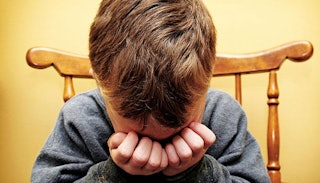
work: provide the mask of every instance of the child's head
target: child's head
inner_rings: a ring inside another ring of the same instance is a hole
[[[210,15],[201,0],[103,0],[91,28],[90,37],[90,58],[95,77],[102,93],[108,102],[119,115],[125,118],[138,120],[144,122],[151,116],[164,126],[175,128],[184,125],[189,110],[206,92],[208,88],[213,69],[215,53],[215,29]]]

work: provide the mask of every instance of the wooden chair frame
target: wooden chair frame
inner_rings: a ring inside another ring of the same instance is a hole
[[[263,72],[269,72],[269,80],[267,92],[268,101],[267,102],[269,110],[268,117],[267,145],[268,149],[268,158],[267,167],[269,175],[273,183],[277,183],[281,182],[280,166],[279,159],[279,150],[280,138],[278,114],[279,96],[279,90],[277,82],[277,71],[285,60],[290,60],[296,62],[300,62],[308,60],[313,55],[313,47],[311,43],[307,41],[295,41],[270,49],[258,52],[246,54],[217,54],[216,64],[213,72],[213,76],[226,76],[235,75],[235,98],[242,104],[241,83],[241,75],[245,74]],[[66,101],[76,94],[73,85],[72,78],[92,78],[90,62],[87,56],[77,55],[54,49],[41,47],[36,47],[28,50],[26,57],[27,62],[32,68],[42,69],[53,66],[61,76],[65,78],[63,97],[64,101]]]

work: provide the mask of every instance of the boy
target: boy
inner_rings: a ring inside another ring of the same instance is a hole
[[[113,182],[117,183],[130,182],[200,182],[204,183],[217,182],[270,182],[265,168],[257,142],[246,129],[246,117],[239,104],[226,94],[216,90],[208,89],[213,69],[215,54],[215,29],[210,15],[200,0],[103,0],[96,17],[91,27],[89,45],[90,51],[89,55],[94,75],[99,88],[76,96],[67,102],[61,111],[54,129],[37,159],[32,172],[32,182]]]

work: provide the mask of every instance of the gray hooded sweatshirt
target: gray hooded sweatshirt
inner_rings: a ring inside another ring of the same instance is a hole
[[[265,183],[270,182],[261,154],[259,145],[255,139],[247,130],[247,119],[240,105],[229,95],[221,91],[213,89],[208,90],[205,109],[202,123],[212,130],[216,136],[216,141],[207,151],[201,161],[184,172],[174,176],[168,177],[160,173],[155,174],[148,176],[136,176],[128,174],[116,165],[110,158],[107,143],[108,138],[115,132],[107,114],[104,101],[98,89],[94,89],[85,93],[80,94],[67,101],[61,110],[54,128],[43,147],[35,162],[32,172],[31,182],[36,183],[86,182],[121,183],[139,182],[140,183],[163,183],[167,182],[182,183],[211,183],[254,182]]]

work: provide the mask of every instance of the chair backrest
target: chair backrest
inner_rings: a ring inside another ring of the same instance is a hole
[[[277,47],[262,51],[248,54],[217,54],[216,64],[213,72],[213,76],[226,76],[235,75],[235,97],[241,105],[242,101],[241,94],[241,75],[264,72],[269,72],[269,80],[267,90],[267,94],[268,98],[267,103],[269,108],[268,119],[267,139],[268,155],[267,169],[270,177],[273,183],[281,182],[279,155],[279,145],[280,141],[279,136],[279,122],[278,117],[279,91],[277,81],[277,71],[285,60],[289,60],[297,62],[305,61],[309,59],[313,52],[313,47],[311,43],[307,41],[295,41]],[[63,97],[64,101],[66,101],[75,95],[72,78],[92,78],[90,62],[88,57],[69,53],[55,49],[39,47],[29,49],[26,56],[27,62],[32,68],[42,69],[53,66],[61,76],[65,78]]]

